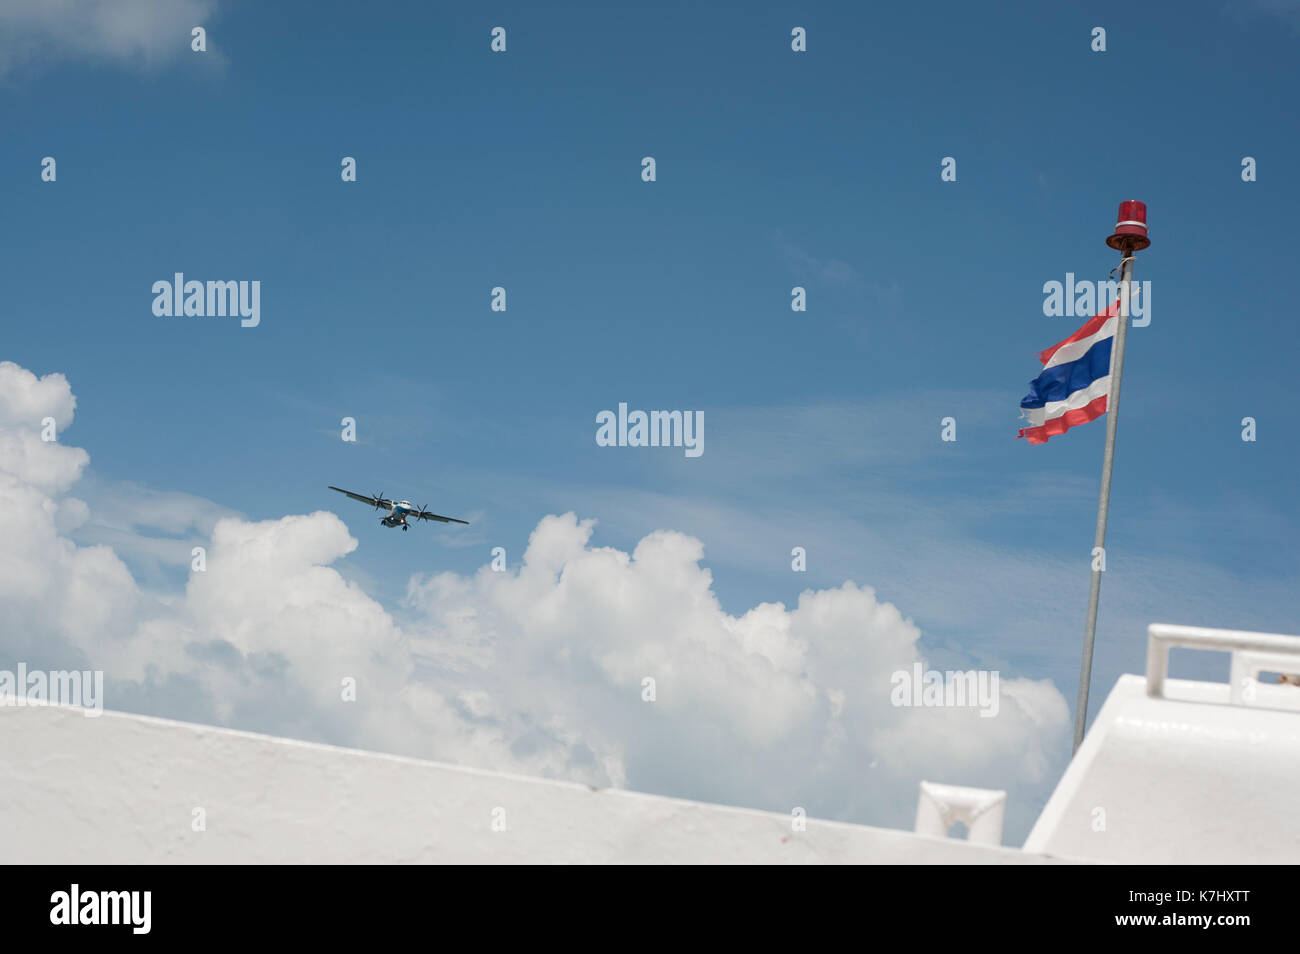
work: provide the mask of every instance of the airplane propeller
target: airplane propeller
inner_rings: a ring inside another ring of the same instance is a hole
[[[375,509],[380,509],[382,499],[384,499],[381,491],[378,495],[372,495],[374,498],[374,505]]]

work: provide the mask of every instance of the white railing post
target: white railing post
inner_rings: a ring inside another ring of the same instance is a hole
[[[919,834],[947,838],[952,825],[960,821],[968,827],[967,840],[974,843],[1000,846],[1006,797],[1005,791],[953,786],[921,781],[914,831]]]

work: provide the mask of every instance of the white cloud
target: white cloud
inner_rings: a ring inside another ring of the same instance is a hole
[[[142,591],[112,547],[75,545],[60,527],[86,521],[85,505],[65,494],[86,464],[86,452],[40,441],[25,443],[48,413],[69,417],[76,401],[62,376],[40,378],[9,364],[0,365],[0,445],[15,440],[26,449],[0,470],[0,523],[13,530],[0,539],[0,613],[15,623],[0,635],[0,661],[49,668],[92,666],[106,670],[108,706],[495,768],[692,797],[890,825],[909,825],[918,778],[1013,788],[1013,809],[1028,818],[1063,751],[1069,718],[1065,700],[1051,684],[1004,678],[998,716],[982,719],[976,710],[894,708],[889,676],[921,659],[918,629],[894,607],[855,583],[803,593],[794,608],[765,602],[736,617],[721,610],[700,541],[672,530],[649,533],[630,553],[593,545],[594,522],[568,514],[541,519],[517,568],[412,577],[400,619],[332,566],[358,546],[338,517],[325,511],[258,522],[227,515],[212,523],[205,572],[192,573],[184,591],[156,597]],[[344,679],[356,680],[356,702],[342,701]],[[646,677],[655,679],[656,701],[641,700]]]
[[[190,52],[191,28],[206,25],[216,6],[215,0],[8,0],[0,6],[0,76],[18,66],[57,60],[80,60],[111,63],[151,69]],[[217,57],[209,40],[207,56]]]
[[[236,516],[235,512],[195,495],[180,492],[160,491],[132,482],[123,482],[101,490],[96,503],[96,523],[123,532],[133,532],[145,529],[157,529],[174,533],[197,531],[209,535],[221,517]]]
[[[40,377],[10,361],[2,361],[0,365],[0,427],[38,428],[41,419],[48,415],[55,417],[62,427],[70,426],[77,403],[63,374],[53,373]]]

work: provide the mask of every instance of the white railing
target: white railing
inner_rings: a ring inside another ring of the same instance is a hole
[[[1172,648],[1187,648],[1231,653],[1230,682],[1230,700],[1237,704],[1253,702],[1253,688],[1258,672],[1271,670],[1287,673],[1300,673],[1300,636],[1215,629],[1167,624],[1151,624],[1148,629],[1148,647],[1146,673],[1148,696],[1163,697],[1168,674],[1169,652]]]
[[[976,844],[1000,845],[1006,797],[1005,791],[953,786],[921,781],[914,831],[918,834],[947,838],[950,828],[959,821],[968,828],[967,840]]]

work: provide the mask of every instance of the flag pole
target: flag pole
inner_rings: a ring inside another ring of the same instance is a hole
[[[1086,723],[1097,615],[1106,537],[1108,512],[1126,337],[1130,314],[1132,274],[1136,251],[1148,247],[1145,204],[1134,200],[1121,203],[1116,231],[1106,242],[1123,253],[1119,294],[1120,309],[1114,339],[1107,403],[1107,424],[1097,519],[1092,560],[1092,571],[1074,729],[1073,752],[1077,751],[1083,740]]]

